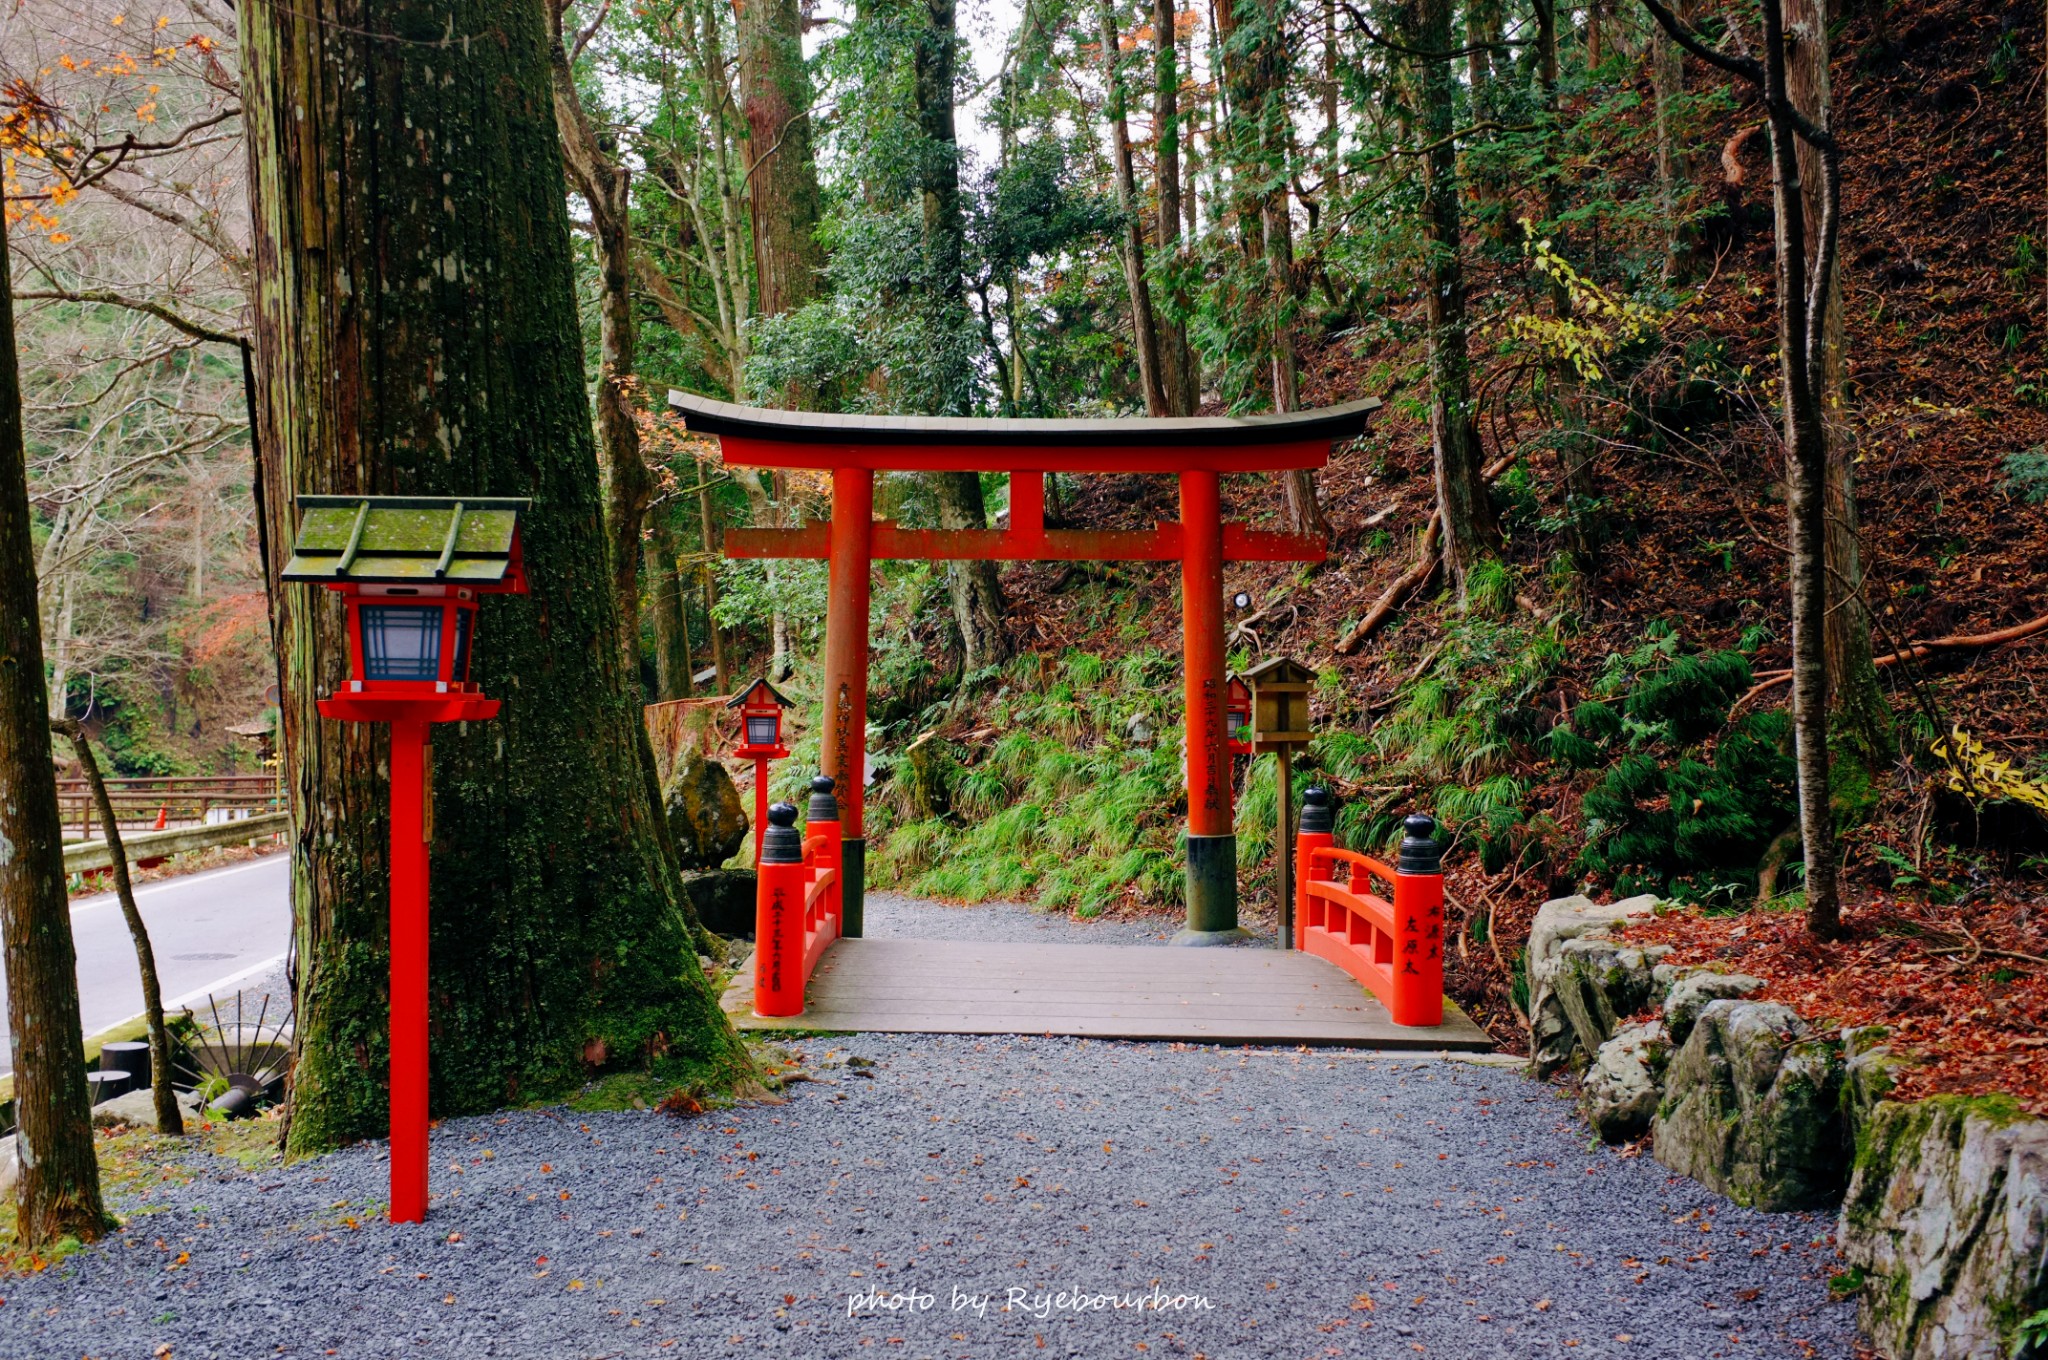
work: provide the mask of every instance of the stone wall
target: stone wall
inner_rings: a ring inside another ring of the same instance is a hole
[[[1663,964],[1666,949],[1631,946],[1620,926],[1654,913],[1656,901],[1638,897],[1606,907],[1572,896],[1545,904],[1536,917],[1528,952],[1532,1070],[1543,1077],[1567,1068],[1579,1074],[1582,1107],[1595,1132],[1611,1143],[1649,1136],[1656,1160],[1743,1204],[1767,1210],[1842,1206],[1837,1238],[1866,1335],[1887,1360],[2003,1360],[2048,1354],[2023,1324],[2048,1310],[2048,1121],[2029,1118],[2009,1099],[1943,1097],[1907,1104],[1886,1099],[1900,1063],[1877,1028],[1826,1034],[1783,1005],[1746,999],[1764,984],[1751,976]]]

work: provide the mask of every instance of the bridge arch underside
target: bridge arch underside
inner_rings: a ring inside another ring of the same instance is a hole
[[[865,835],[863,809],[871,564],[876,560],[1178,561],[1182,580],[1188,856],[1185,943],[1221,943],[1237,937],[1237,877],[1225,695],[1223,569],[1229,561],[1321,562],[1328,548],[1322,536],[1260,530],[1222,519],[1218,481],[1223,473],[1310,470],[1325,466],[1333,446],[1361,434],[1377,400],[1317,411],[1247,418],[1044,420],[841,416],[743,407],[670,393],[692,432],[716,436],[727,465],[820,471],[831,475],[831,516],[799,527],[728,530],[724,550],[730,558],[825,559],[829,569],[821,765],[841,790],[843,934],[862,934]],[[1007,528],[980,530],[912,529],[872,518],[877,471],[1002,473],[1010,477],[1010,521]],[[1180,519],[1139,530],[1052,529],[1043,518],[1046,473],[1084,474],[1126,472],[1172,474],[1179,482]]]

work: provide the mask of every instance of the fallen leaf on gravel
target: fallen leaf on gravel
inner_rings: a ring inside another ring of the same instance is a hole
[[[1541,1312],[1546,1312],[1552,1307],[1552,1301],[1548,1297],[1535,1302],[1534,1306],[1535,1310]]]

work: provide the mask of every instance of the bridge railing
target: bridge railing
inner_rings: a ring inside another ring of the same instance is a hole
[[[1394,1024],[1428,1028],[1442,1024],[1444,920],[1441,857],[1432,818],[1420,815],[1407,817],[1397,866],[1334,845],[1333,812],[1325,789],[1307,790],[1297,841],[1295,947],[1334,963],[1366,986],[1388,1009]],[[1374,890],[1384,884],[1388,897]]]
[[[281,810],[286,806],[276,776],[268,774],[218,776],[108,778],[104,783],[117,820],[123,830],[160,830],[216,824]],[[83,778],[58,779],[59,806],[66,840],[89,841],[105,833],[95,793]]]
[[[793,804],[777,803],[770,808],[758,869],[754,1009],[761,1016],[793,1016],[803,1013],[806,985],[821,955],[841,933],[841,832],[832,779],[822,776],[813,781],[804,832],[795,828],[797,810]]]

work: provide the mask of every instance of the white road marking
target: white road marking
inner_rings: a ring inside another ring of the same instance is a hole
[[[183,875],[135,887],[134,894],[139,903],[142,898],[170,889],[185,887],[269,866],[275,856],[267,855],[247,863],[189,875]],[[104,907],[119,905],[118,893],[107,893],[83,900],[70,908],[73,916]]]

